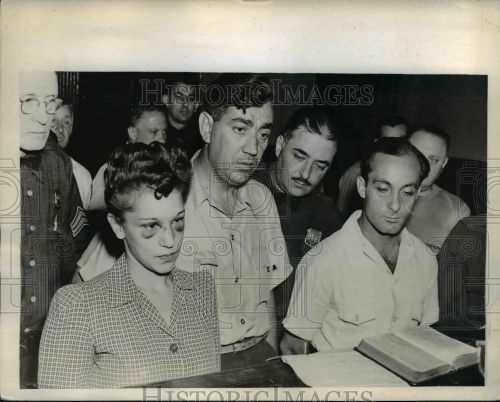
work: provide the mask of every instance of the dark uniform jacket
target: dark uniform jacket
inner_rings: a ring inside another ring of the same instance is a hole
[[[273,185],[268,169],[256,171],[255,179],[266,185],[273,194],[280,217],[281,227],[287,247],[289,259],[294,272],[283,282],[275,288],[275,294],[277,309],[277,318],[280,322],[286,314],[295,279],[295,271],[302,257],[313,247],[317,245],[324,239],[341,228],[344,222],[342,216],[331,198],[317,190],[303,197],[294,197],[282,192]]]
[[[167,144],[176,146],[184,149],[190,159],[195,153],[195,152],[203,147],[204,143],[198,128],[198,119],[196,113],[183,129],[178,129],[171,125],[167,118]]]
[[[59,147],[54,137],[50,136],[44,148],[38,152],[28,153],[21,158],[21,274],[22,278],[21,297],[20,356],[20,384],[22,388],[36,387],[38,351],[40,337],[53,294],[63,285],[70,283],[78,259],[90,240],[90,229],[72,170],[71,158]]]

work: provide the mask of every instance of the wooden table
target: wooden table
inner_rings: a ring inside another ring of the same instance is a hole
[[[198,376],[183,378],[147,385],[148,388],[247,388],[288,387],[307,387],[295,374],[291,367],[281,361],[281,359],[277,359],[255,366]],[[470,367],[417,385],[419,386],[480,386],[484,385],[484,379],[476,366]]]
[[[176,379],[147,385],[147,387],[176,388],[248,388],[287,387],[307,387],[304,383],[298,378],[291,367],[286,364],[278,357],[270,361],[255,366],[198,376]],[[477,366],[473,366],[418,384],[418,386],[484,386],[484,379]],[[445,326],[441,323],[434,328],[455,339],[473,345],[476,339],[484,339],[484,330],[474,330]]]

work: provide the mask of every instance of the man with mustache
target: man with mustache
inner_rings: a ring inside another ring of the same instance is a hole
[[[418,195],[421,184],[429,172],[429,165],[425,157],[404,138],[383,138],[372,144],[361,161],[361,173],[357,181],[358,192],[363,200],[362,210],[355,211],[341,229],[323,241],[319,253],[308,253],[302,260],[297,270],[296,281],[284,326],[288,330],[281,343],[282,354],[305,353],[311,343],[319,352],[357,347],[363,338],[406,326],[427,325],[437,321],[439,317],[437,282],[437,262],[435,257],[427,252],[425,245],[405,228]]]
[[[199,117],[199,129],[205,144],[192,158],[193,176],[191,188],[185,207],[185,227],[183,248],[176,265],[184,270],[208,269],[216,279],[222,356],[221,361],[223,370],[255,365],[277,354],[276,317],[272,289],[286,278],[290,272],[287,254],[280,226],[279,215],[271,193],[264,185],[250,179],[260,161],[267,144],[273,126],[272,89],[269,81],[263,78],[245,74],[223,74],[206,88],[204,108]]]
[[[319,108],[305,107],[293,113],[283,131],[277,139],[275,151],[277,160],[266,170],[257,172],[256,178],[268,186],[273,194],[280,215],[281,225],[287,246],[290,262],[294,269],[306,252],[330,235],[341,228],[343,221],[332,199],[319,191],[319,187],[330,167],[337,150],[337,137],[340,130],[327,112]],[[274,290],[278,307],[278,322],[284,318],[293,287],[295,276],[292,274]]]

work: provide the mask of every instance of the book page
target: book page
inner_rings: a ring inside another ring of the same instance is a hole
[[[449,371],[450,365],[439,359],[433,355],[410,343],[393,333],[386,333],[381,335],[365,338],[360,344],[357,349],[361,352],[385,367],[397,373],[404,378],[412,382],[418,382],[444,374]]]
[[[425,351],[435,356],[439,359],[447,363],[455,368],[459,368],[478,363],[478,356],[475,348],[466,344],[451,338],[431,328],[416,327],[416,328],[411,327],[396,331],[396,334],[403,339]],[[457,360],[459,356],[463,357]]]
[[[305,355],[289,355],[281,357],[283,361],[291,366],[298,377],[307,385],[313,387],[354,386],[409,386],[406,382],[369,359],[354,351],[342,351],[340,352],[316,353]]]

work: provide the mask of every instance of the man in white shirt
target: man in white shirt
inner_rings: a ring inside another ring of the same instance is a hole
[[[405,229],[422,182],[429,172],[429,164],[423,155],[404,138],[383,138],[371,145],[361,162],[361,173],[357,182],[358,191],[363,201],[362,210],[354,212],[342,228],[326,239],[304,257],[299,265],[287,317],[283,323],[287,331],[281,343],[282,354],[305,353],[310,343],[319,351],[327,351],[355,348],[364,337],[382,333],[406,326],[431,324],[439,319],[437,284],[437,261],[420,240]]]
[[[129,126],[127,130],[128,137],[128,141],[132,143],[139,142],[149,144],[155,141],[165,143],[167,136],[167,123],[166,116],[162,107],[148,104],[144,105],[138,104],[131,110],[131,114]],[[104,164],[98,171],[94,179],[92,187],[92,196],[90,202],[90,209],[95,210],[105,210],[104,193],[104,173],[108,164]]]
[[[176,264],[180,268],[188,270],[197,269],[209,269],[216,279],[221,341],[222,370],[259,364],[278,353],[275,306],[272,289],[284,280],[291,270],[281,229],[279,215],[272,195],[266,186],[250,179],[260,161],[269,139],[273,123],[272,92],[269,82],[264,78],[243,74],[223,74],[207,87],[204,108],[199,117],[200,133],[206,145],[192,157],[193,177],[191,189],[185,207],[185,224],[183,248]]]

